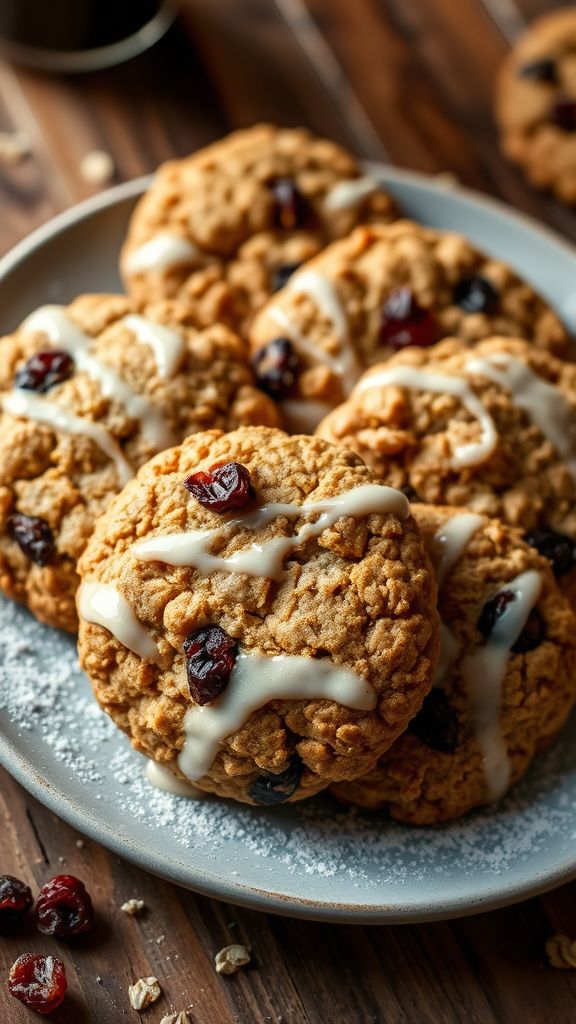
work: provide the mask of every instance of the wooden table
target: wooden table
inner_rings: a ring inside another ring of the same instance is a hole
[[[114,70],[69,79],[36,75],[0,63],[0,130],[22,129],[31,139],[34,155],[19,166],[0,166],[1,248],[6,249],[54,213],[93,192],[78,172],[81,156],[98,147],[113,153],[119,181],[150,171],[163,159],[188,152],[235,128],[265,118],[285,124],[305,124],[352,147],[361,155],[432,173],[451,171],[466,185],[500,196],[576,239],[576,215],[532,191],[499,155],[490,109],[495,70],[524,22],[551,5],[538,0],[376,0],[187,0],[181,23],[154,51]],[[156,1024],[171,1010],[189,1009],[192,1024],[492,1024],[567,1024],[576,1020],[576,973],[547,967],[542,945],[552,932],[576,935],[576,884],[513,908],[464,920],[420,926],[366,928],[307,923],[241,910],[184,892],[143,873],[76,834],[1,773],[0,871],[23,877],[35,887],[62,870],[78,874],[94,894],[99,924],[91,935],[64,949],[71,995],[53,1018],[61,1024],[114,1024],[138,1017],[128,1004],[127,984],[142,976],[157,975],[164,995],[141,1019]],[[254,966],[227,980],[214,973],[213,954],[235,940],[251,945]],[[14,958],[26,949],[54,952],[54,945],[30,927],[14,938],[0,940],[0,977],[4,979]],[[0,1024],[30,1020],[30,1014],[1,989]],[[118,910],[124,900],[134,897],[145,899],[146,913],[132,919]]]

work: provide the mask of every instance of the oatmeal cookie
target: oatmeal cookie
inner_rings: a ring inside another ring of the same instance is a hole
[[[370,179],[363,175],[357,161],[337,144],[316,137],[304,129],[284,129],[265,124],[235,133],[184,159],[170,161],[160,167],[151,186],[135,210],[121,257],[121,271],[130,294],[139,302],[177,296],[186,303],[189,312],[202,327],[218,320],[244,332],[255,312],[304,260],[309,259],[333,239],[344,236],[358,223],[377,221],[387,222],[394,218],[395,208],[390,198]]]
[[[500,131],[502,148],[507,157],[519,164],[532,186],[553,191],[564,203],[576,203],[576,9],[571,7],[555,11],[535,21],[520,39],[502,66],[497,83],[495,110]]]
[[[80,657],[100,704],[130,736],[134,747],[202,789],[250,803],[269,804],[301,799],[326,787],[329,782],[367,772],[405,727],[429,690],[438,644],[434,574],[404,495],[377,482],[358,456],[314,438],[263,428],[242,428],[226,436],[214,431],[191,436],[183,445],[154,458],[120,494],[100,520],[80,564]]]
[[[438,571],[440,617],[442,625],[442,653],[433,689],[403,736],[383,755],[376,769],[355,781],[334,784],[332,792],[339,800],[372,809],[385,808],[398,820],[422,825],[439,823],[459,816],[477,806],[500,799],[528,767],[535,754],[548,745],[564,723],[576,697],[576,615],[559,592],[547,562],[512,529],[499,522],[463,510],[415,505],[411,507]]]
[[[547,304],[505,264],[481,253],[460,235],[435,230],[405,220],[386,226],[359,227],[349,237],[333,244],[293,276],[286,286],[257,314],[250,335],[254,364],[261,386],[283,402],[288,422],[318,422],[319,415],[342,400],[366,367],[410,346],[426,348],[445,337],[455,335],[469,346],[492,334],[521,336],[563,357],[567,352],[566,331]]]
[[[255,387],[242,341],[226,327],[216,326],[200,331],[189,326],[184,310],[170,300],[152,305],[136,316],[130,302],[120,295],[81,296],[68,307],[43,307],[30,316],[18,330],[1,340],[2,356],[0,363],[0,589],[10,597],[26,603],[40,621],[72,631],[76,629],[75,593],[77,585],[76,563],[92,530],[94,520],[135,470],[155,453],[179,441],[191,432],[214,427],[230,429],[242,424],[276,425],[279,421],[274,403]]]
[[[329,414],[318,428],[318,435],[356,451],[385,481],[428,503],[461,506],[501,519],[525,532],[527,539],[550,560],[563,588],[576,600],[576,366],[562,361],[520,339],[492,338],[479,343],[472,352],[458,340],[449,339],[430,349],[410,349],[367,371],[347,401]]]

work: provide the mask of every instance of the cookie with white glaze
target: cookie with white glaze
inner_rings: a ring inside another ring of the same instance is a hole
[[[576,617],[566,599],[559,593],[548,563],[513,530],[498,522],[465,510],[415,505],[411,506],[438,572],[442,651],[434,687],[403,736],[382,757],[377,767],[362,778],[333,785],[332,792],[341,801],[374,810],[384,808],[396,819],[418,825],[436,824],[458,817],[473,808],[500,799],[527,769],[535,755],[552,741],[564,723],[576,696]]]
[[[506,264],[477,250],[465,237],[403,220],[387,226],[358,227],[348,238],[335,242],[294,274],[283,289],[256,315],[250,334],[254,366],[262,387],[281,401],[287,421],[306,430],[349,394],[356,380],[367,367],[411,346],[426,348],[448,336],[456,336],[468,347],[491,335],[522,336],[538,347],[564,357],[568,354],[567,332],[546,302]]]
[[[318,427],[318,435],[356,451],[381,478],[428,503],[461,506],[498,518],[521,530],[529,541],[550,560],[562,588],[576,598],[576,367],[521,339],[489,338],[470,351],[462,342],[451,339],[429,349],[409,349],[370,369],[360,380],[347,401],[330,413]]]
[[[217,432],[200,433],[145,465],[101,517],[80,564],[80,657],[100,704],[131,737],[133,745],[179,777],[207,791],[250,803],[269,804],[304,798],[326,787],[331,781],[363,774],[403,730],[429,690],[438,647],[433,570],[403,494],[380,484],[357,456],[313,438],[262,428],[242,428],[225,436]]]
[[[244,333],[257,309],[285,282],[296,267],[361,222],[388,222],[395,217],[395,205],[375,181],[364,175],[356,159],[335,143],[315,136],[307,130],[262,124],[234,133],[185,158],[163,164],[133,214],[121,258],[121,271],[129,293],[139,302],[178,296],[199,326],[222,321]]]
[[[255,386],[242,341],[227,328],[219,325],[199,331],[191,327],[185,311],[174,302],[157,303],[137,313],[128,299],[115,295],[82,296],[66,307],[41,307],[11,335],[1,339],[0,384],[0,590],[12,598],[25,603],[42,622],[71,631],[76,629],[75,593],[78,583],[76,563],[92,531],[95,520],[134,472],[151,456],[197,430],[213,427],[232,429],[241,424],[278,424],[275,404]]]
[[[517,42],[503,64],[498,77],[495,108],[504,154],[520,166],[530,183],[538,188],[554,192],[559,199],[569,204],[576,204],[576,9],[570,7],[554,11],[534,21]]]

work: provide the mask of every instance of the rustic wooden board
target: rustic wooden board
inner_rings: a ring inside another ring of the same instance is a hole
[[[3,251],[53,214],[94,191],[79,176],[80,158],[94,147],[112,152],[120,181],[152,170],[163,159],[188,152],[231,129],[262,119],[305,124],[354,148],[361,155],[433,173],[451,170],[463,183],[501,197],[576,239],[576,215],[532,191],[498,153],[491,109],[494,73],[520,26],[550,5],[539,0],[358,0],[302,0],[186,0],[181,26],[153,51],[120,68],[75,78],[45,77],[0,64],[0,130],[23,129],[31,138],[34,156],[17,167],[0,166],[1,247]],[[575,1020],[576,974],[548,968],[543,952],[545,938],[556,931],[576,935],[576,884],[510,909],[456,922],[407,927],[351,927],[293,921],[234,908],[179,890],[128,865],[88,840],[79,848],[80,836],[22,791],[5,772],[0,772],[0,870],[25,878],[34,888],[62,869],[80,875],[94,896],[99,925],[93,934],[60,949],[68,970],[71,996],[52,1019],[60,1024],[113,1024],[137,1018],[127,1001],[128,983],[154,973],[162,984],[163,998],[141,1018],[155,1024],[169,1011],[188,1008],[192,1024],[497,1024],[568,1024]],[[16,936],[0,939],[0,976],[3,980],[14,958],[27,949],[54,953],[55,945],[28,926]],[[254,965],[232,979],[214,973],[213,953],[233,940],[249,944]],[[31,1016],[0,987],[1,1024],[21,1024]],[[119,912],[122,901],[142,897],[148,909],[135,919]]]

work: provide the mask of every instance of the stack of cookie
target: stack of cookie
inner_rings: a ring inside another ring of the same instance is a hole
[[[41,307],[7,340],[0,375],[0,587],[43,621],[75,632],[80,617],[80,657],[100,703],[154,765],[157,783],[264,805],[304,799],[330,787],[336,798],[421,824],[443,821],[501,797],[560,729],[576,698],[576,374],[565,329],[543,300],[509,268],[477,251],[466,239],[402,220],[390,198],[338,147],[301,131],[258,126],[162,168],[134,214],[120,261],[129,296],[83,296],[67,307]]]

